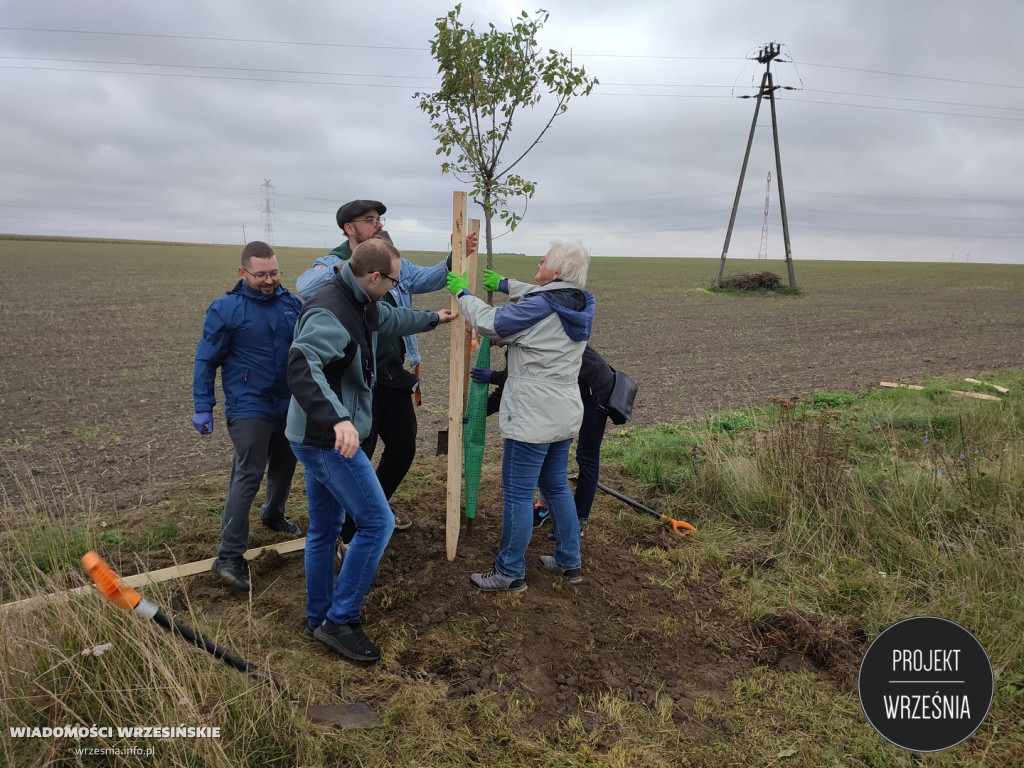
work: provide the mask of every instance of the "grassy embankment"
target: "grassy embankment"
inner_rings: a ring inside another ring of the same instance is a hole
[[[633,495],[700,527],[694,546],[638,552],[665,569],[666,579],[685,580],[709,569],[721,569],[728,601],[753,621],[786,608],[859,624],[870,638],[896,620],[925,613],[953,619],[970,629],[989,652],[996,674],[996,697],[987,721],[971,739],[947,753],[918,757],[892,747],[867,728],[855,696],[810,673],[783,673],[760,667],[733,683],[733,700],[699,700],[696,717],[734,725],[698,741],[672,723],[670,701],[649,708],[605,694],[582,704],[618,736],[610,748],[600,747],[600,735],[571,719],[547,745],[517,729],[518,707],[487,692],[454,701],[428,680],[380,678],[384,726],[369,732],[333,732],[312,725],[272,693],[124,613],[85,599],[72,610],[45,609],[4,617],[0,707],[5,725],[175,724],[220,726],[221,739],[126,742],[155,748],[157,765],[594,765],[629,766],[757,764],[818,766],[1011,765],[1024,764],[1024,594],[1024,370],[991,377],[1011,392],[999,403],[952,398],[944,390],[970,385],[933,382],[925,391],[886,390],[857,395],[823,393],[806,402],[779,401],[763,408],[719,414],[702,421],[626,430],[606,445],[605,462],[622,465]],[[46,549],[5,523],[1,579],[11,593],[22,595],[55,588],[51,575],[65,571],[103,532],[91,527]],[[9,765],[76,764],[67,740],[13,739],[5,728],[0,753]],[[46,523],[67,516],[66,501],[42,498],[13,511],[5,499],[4,522],[15,513]],[[327,689],[312,669],[295,692],[322,703],[344,693]],[[264,631],[256,616],[232,636],[240,653]],[[125,746],[123,739],[83,739],[83,746]],[[124,757],[109,764],[152,765],[152,759]],[[113,646],[100,656],[84,653],[103,642]],[[740,552],[751,567],[730,566]]]

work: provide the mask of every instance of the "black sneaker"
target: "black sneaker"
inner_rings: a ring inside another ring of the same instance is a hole
[[[566,568],[558,564],[553,556],[546,555],[542,555],[539,559],[542,566],[549,571],[567,579],[570,584],[577,584],[583,581],[581,567],[570,568]]]
[[[308,620],[303,620],[303,626],[300,635],[303,640],[309,641],[313,641],[316,639],[314,634],[315,630],[310,626]]]
[[[327,619],[322,625],[313,631],[314,638],[341,655],[354,661],[373,662],[379,660],[381,654],[380,649],[363,633],[361,622],[354,622],[347,624],[336,624]]]
[[[214,560],[211,570],[219,574],[225,582],[236,589],[247,592],[251,591],[251,584],[248,566],[244,558],[237,558],[225,561],[218,558]]]
[[[262,521],[264,526],[269,529],[276,532],[285,533],[294,536],[300,536],[302,532],[300,527],[293,521],[285,516],[279,519],[270,521]]]
[[[538,501],[534,506],[533,511],[533,528],[536,528],[542,525],[550,519],[550,511],[548,507]]]

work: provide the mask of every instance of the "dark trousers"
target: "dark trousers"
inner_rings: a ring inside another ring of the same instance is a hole
[[[599,479],[600,453],[608,418],[597,406],[606,404],[610,393],[599,396],[595,397],[596,403],[587,398],[583,399],[584,411],[575,454],[579,472],[574,498],[578,519],[582,522],[588,522]]]
[[[360,446],[371,460],[379,438],[383,442],[384,449],[376,469],[376,474],[386,498],[390,499],[410,469],[416,453],[417,421],[411,393],[382,386],[377,386],[373,394],[373,418],[370,432]]]
[[[374,389],[371,430],[360,446],[368,458],[372,459],[378,440],[383,441],[384,449],[376,469],[376,475],[386,498],[390,499],[408,472],[414,459],[416,450],[417,421],[411,393],[381,386]],[[341,537],[347,544],[355,534],[355,523],[347,516],[342,528]]]
[[[259,514],[264,522],[274,522],[283,518],[296,463],[296,459],[284,434],[285,420],[270,420],[254,418],[227,419],[227,427],[235,452],[232,465],[228,492],[222,517],[221,537],[218,549],[218,559],[225,561],[241,557],[248,547],[250,508],[266,472],[267,478],[266,501]]]

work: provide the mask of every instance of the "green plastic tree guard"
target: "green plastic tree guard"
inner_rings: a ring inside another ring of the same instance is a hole
[[[465,517],[470,520],[475,518],[482,466],[486,429],[486,414],[488,391],[488,384],[475,382],[471,380],[466,413],[464,417],[464,447]],[[490,339],[482,337],[475,366],[490,368]]]

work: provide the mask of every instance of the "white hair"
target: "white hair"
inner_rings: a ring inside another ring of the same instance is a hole
[[[559,279],[569,283],[579,288],[585,287],[590,260],[590,253],[580,241],[576,240],[571,242],[553,241],[547,256],[547,267],[553,271],[560,271]]]

